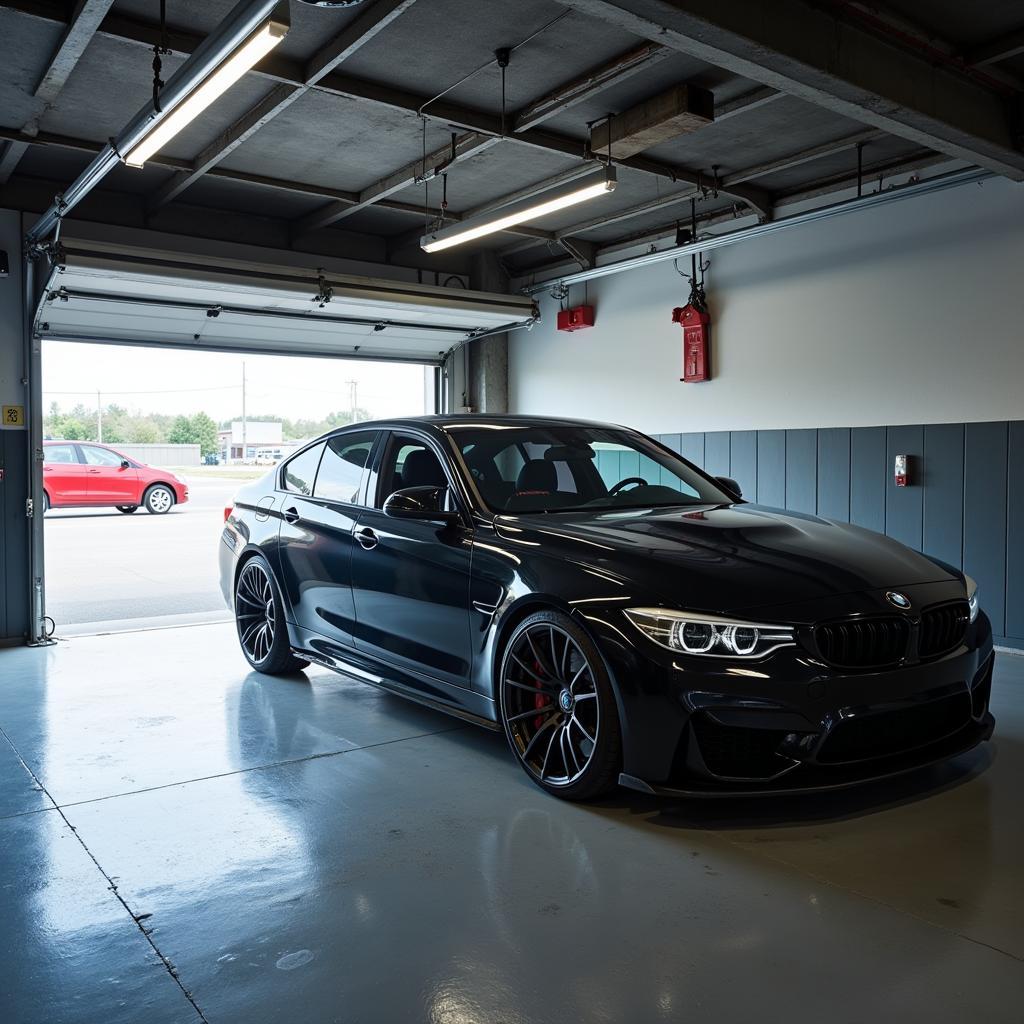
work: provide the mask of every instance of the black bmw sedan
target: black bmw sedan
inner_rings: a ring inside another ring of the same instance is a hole
[[[226,518],[220,550],[221,587],[236,617],[239,642],[249,663],[261,673],[292,673],[314,662],[486,727],[503,730],[526,774],[548,792],[570,799],[591,798],[619,784],[646,792],[703,795],[819,790],[902,773],[964,752],[991,736],[992,632],[972,580],[954,568],[857,526],[745,503],[734,481],[710,477],[659,443],[627,428],[578,421],[517,417],[451,416],[356,424],[320,438],[241,491]]]

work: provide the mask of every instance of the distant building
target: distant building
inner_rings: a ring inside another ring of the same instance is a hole
[[[278,422],[249,420],[245,423],[243,440],[243,425],[241,420],[233,421],[230,429],[218,431],[222,460],[226,462],[250,462],[255,461],[257,450],[270,447],[279,447],[282,443],[282,424]]]

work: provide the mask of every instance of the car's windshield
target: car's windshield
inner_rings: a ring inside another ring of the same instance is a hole
[[[481,495],[491,511],[517,513],[686,506],[729,503],[735,500],[679,458],[640,435],[621,429],[584,425],[500,425],[451,424],[448,428]]]

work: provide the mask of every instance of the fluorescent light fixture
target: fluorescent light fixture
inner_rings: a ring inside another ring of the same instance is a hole
[[[141,167],[170,140],[212,104],[268,53],[276,47],[288,32],[288,25],[269,19],[212,74],[165,117],[125,156],[125,163],[133,167]]]
[[[563,186],[451,225],[423,236],[420,244],[425,253],[437,252],[508,228],[526,221],[535,219],[614,191],[616,184],[615,168],[611,165]]]

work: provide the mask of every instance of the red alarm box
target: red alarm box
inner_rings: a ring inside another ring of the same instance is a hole
[[[680,379],[685,382],[702,382],[710,379],[710,316],[691,304],[681,307],[675,307],[672,312],[672,321],[681,325],[683,333],[683,375]]]
[[[557,330],[571,332],[594,326],[595,322],[594,306],[583,305],[567,309],[559,310],[557,317]]]

